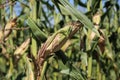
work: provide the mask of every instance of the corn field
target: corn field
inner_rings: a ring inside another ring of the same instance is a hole
[[[0,0],[0,80],[120,80],[120,0]]]

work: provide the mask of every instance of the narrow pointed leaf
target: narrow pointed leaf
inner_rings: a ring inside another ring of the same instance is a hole
[[[31,29],[33,34],[34,34],[37,39],[42,40],[40,39],[45,40],[47,36],[44,32],[40,30],[33,20],[29,17],[27,20],[27,23]]]
[[[87,28],[91,30],[97,34],[99,37],[99,34],[97,30],[93,27],[93,23],[81,12],[79,11],[75,8],[69,3],[67,2],[69,1],[60,0],[61,3],[64,7],[64,12],[66,9],[66,12],[70,13],[68,14],[74,16],[75,17],[82,22],[85,26]],[[59,3],[59,5],[60,5],[60,4]]]

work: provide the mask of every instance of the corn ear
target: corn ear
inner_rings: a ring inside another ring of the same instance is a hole
[[[48,42],[44,44],[46,44],[50,41],[49,40],[53,40],[49,42],[52,42],[47,46],[46,51],[46,53],[52,53],[57,51],[60,50],[61,47],[65,44],[67,40],[73,36],[83,25],[79,22],[72,22],[68,24],[63,28],[59,30],[54,34],[50,37],[49,37],[47,41],[45,42]],[[54,36],[54,37],[53,38],[53,36]],[[51,39],[51,38],[52,38],[53,39]]]
[[[49,37],[45,43],[41,48],[38,53],[39,58],[40,57],[42,57],[46,58],[44,57],[51,53],[55,52],[61,49],[61,47],[65,44],[67,40],[73,36],[83,25],[81,22],[77,21],[76,22],[72,22],[66,25],[65,24],[65,28],[64,26],[63,28],[59,30],[51,36]]]
[[[82,27],[83,27],[83,24],[81,22],[77,21],[73,22],[72,22],[66,25],[51,36],[49,37],[45,43],[38,52],[37,62],[36,62],[38,66],[37,68],[38,72],[38,74],[39,76],[42,70],[43,64],[46,59],[50,54],[51,56],[51,53],[53,53],[61,49],[62,47],[67,41],[69,39]]]

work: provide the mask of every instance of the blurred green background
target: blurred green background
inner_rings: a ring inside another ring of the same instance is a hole
[[[78,20],[84,24],[84,27],[80,30],[69,40],[66,43],[61,49],[61,50],[56,52],[46,60],[45,64],[46,64],[44,73],[43,80],[119,80],[120,78],[120,21],[120,0],[0,0],[0,80],[36,80],[35,69],[35,62],[37,55],[37,53],[42,44],[47,40],[47,38],[60,29],[69,22],[76,21]]]

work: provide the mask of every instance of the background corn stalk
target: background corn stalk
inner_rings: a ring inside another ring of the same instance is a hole
[[[47,58],[43,66],[42,79],[55,80],[67,80],[71,79],[80,80],[86,80],[90,79],[101,80],[119,80],[120,76],[120,49],[120,4],[120,0],[107,0],[109,1],[100,0],[46,0],[0,0],[0,80],[16,80],[20,79],[27,80],[32,80],[36,79],[36,62],[38,51],[48,38],[50,36],[56,32],[69,22],[75,21],[79,20],[85,26],[78,32],[69,40],[65,44],[61,49],[54,54]]]

